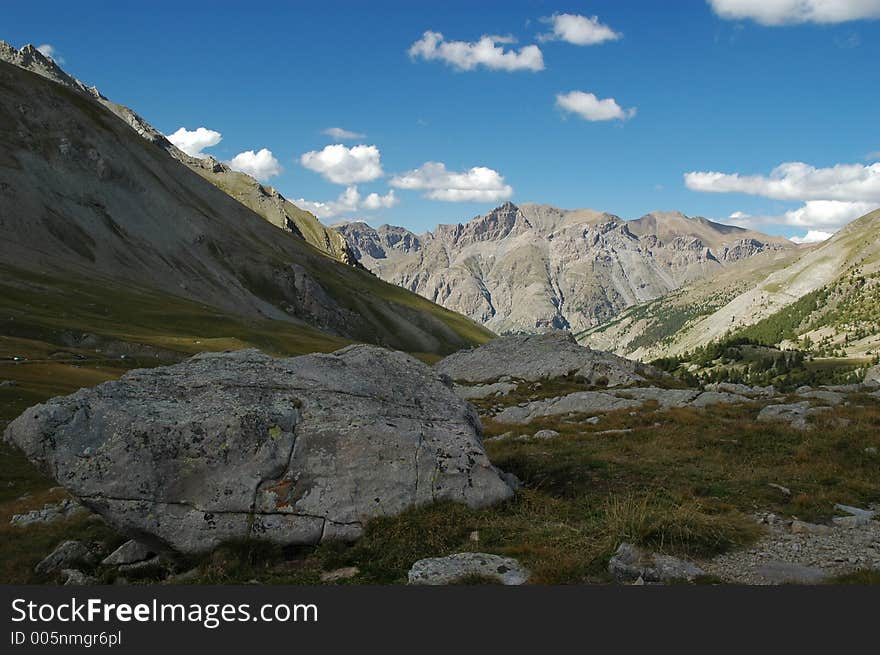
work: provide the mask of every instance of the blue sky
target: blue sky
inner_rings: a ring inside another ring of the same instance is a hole
[[[866,208],[880,205],[880,64],[880,1],[840,0],[834,15],[797,10],[794,0],[724,0],[545,2],[286,2],[137,3],[45,1],[0,8],[3,39],[17,46],[50,44],[67,70],[114,100],[130,106],[165,133],[204,127],[222,134],[222,140],[204,151],[224,161],[246,151],[269,150],[284,172],[264,177],[289,198],[311,202],[326,223],[362,217],[374,224],[388,222],[423,231],[440,222],[462,222],[503,202],[540,202],[567,208],[590,207],[633,219],[657,208],[727,220],[781,234],[829,233]],[[470,47],[485,35],[503,37],[489,44],[507,54],[510,71],[486,66]],[[427,30],[444,35],[434,42],[434,58],[407,53]],[[333,126],[367,136],[339,142],[347,149],[322,150],[335,140],[321,132]],[[568,23],[540,19],[565,14],[575,17]],[[801,162],[804,166],[770,172],[786,162]],[[451,42],[454,54],[442,59],[442,44]],[[596,37],[600,42],[586,46],[570,41]],[[694,176],[686,183],[687,172],[724,174]]]

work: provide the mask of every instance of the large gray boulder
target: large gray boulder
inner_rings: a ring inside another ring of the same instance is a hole
[[[366,520],[437,500],[451,500],[479,508],[512,497],[513,490],[485,455],[481,440],[481,426],[474,408],[457,396],[434,370],[406,354],[369,346],[351,346],[335,353],[276,359],[254,350],[199,355],[175,366],[131,371],[122,378],[32,407],[8,426],[5,437],[114,527],[153,548],[169,547],[187,553],[206,551],[226,540],[256,537],[284,544],[314,544],[326,540],[357,538]]]
[[[434,366],[436,370],[447,375],[454,380],[473,383],[494,381],[506,376],[529,381],[557,378],[571,375],[582,379],[589,384],[603,384],[609,386],[621,386],[645,381],[645,376],[659,374],[649,366],[608,353],[581,346],[569,332],[554,331],[549,333],[496,338],[481,346],[449,355]]]
[[[872,367],[867,371],[863,381],[863,384],[868,387],[875,388],[880,387],[880,364],[879,364]]]

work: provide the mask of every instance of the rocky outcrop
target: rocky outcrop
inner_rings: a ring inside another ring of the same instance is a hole
[[[421,236],[399,227],[384,225],[375,229],[361,222],[335,225],[361,263],[383,279],[406,288],[485,325],[497,333],[534,332],[550,328],[581,331],[606,321],[628,306],[657,298],[683,285],[712,276],[732,264],[768,252],[793,248],[790,241],[673,212],[656,212],[631,222],[607,213],[581,209],[572,211],[534,204],[515,205],[508,202],[464,224],[442,225]]]
[[[474,383],[494,381],[504,377],[533,381],[570,376],[592,385],[602,385],[611,387],[644,382],[647,375],[660,375],[657,371],[648,366],[607,353],[592,350],[579,345],[569,332],[552,331],[542,334],[502,337],[491,341],[482,346],[454,353],[436,364],[435,369],[455,380]]]
[[[473,407],[457,397],[438,374],[411,356],[370,346],[352,346],[332,354],[275,359],[254,350],[200,355],[174,366],[131,371],[122,378],[32,407],[7,427],[5,438],[23,450],[30,460],[44,467],[86,506],[103,516],[112,526],[154,549],[170,548],[187,553],[207,551],[223,541],[252,537],[284,544],[315,544],[321,541],[356,538],[369,518],[396,514],[410,507],[445,499],[479,508],[511,497],[514,491],[486,457],[481,441],[481,425]]]

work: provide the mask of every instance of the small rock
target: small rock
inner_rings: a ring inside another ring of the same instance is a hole
[[[477,543],[481,540],[480,539],[479,531],[475,530],[470,532],[469,536],[469,540],[472,542]]]
[[[773,483],[768,483],[768,486],[775,489],[779,491],[786,496],[791,496],[791,491],[790,489],[779,484]]]
[[[96,578],[87,575],[81,571],[74,569],[63,569],[60,573],[60,577],[64,586],[76,586],[93,585],[97,582]]]
[[[555,430],[549,429],[538,430],[534,435],[534,438],[539,439],[549,439],[558,437],[561,434]]]
[[[828,572],[820,568],[807,566],[776,560],[772,560],[759,566],[756,572],[769,584],[818,584],[828,577]]]
[[[187,571],[167,577],[165,582],[171,584],[185,584],[197,580],[199,576],[199,571],[196,567]]]
[[[872,510],[868,510],[846,505],[842,504],[836,504],[835,508],[848,514],[868,520],[872,519],[875,516],[876,512]]]
[[[609,561],[608,569],[618,582],[624,582],[635,581],[641,578],[646,582],[670,582],[678,580],[692,581],[696,578],[706,573],[695,564],[671,556],[648,552],[624,541]]]
[[[72,564],[80,562],[92,563],[96,562],[100,551],[98,545],[72,540],[67,540],[58,545],[51,553],[36,565],[35,572],[42,575],[52,573],[67,568]]]
[[[118,566],[118,571],[121,572],[136,571],[162,564],[159,556],[154,556],[148,559],[128,564],[123,564]]]
[[[129,540],[122,545],[105,558],[102,562],[103,565],[112,566],[126,565],[144,561],[150,558],[156,554],[154,550],[143,544],[134,540]]]
[[[878,453],[878,449],[875,447],[868,447],[864,449],[864,453],[872,456],[876,456]]]
[[[45,524],[68,518],[80,511],[85,509],[72,499],[68,498],[54,504],[50,503],[46,504],[42,509],[30,511],[26,513],[13,515],[10,521],[10,525],[21,527],[25,527],[36,524]]]
[[[10,387],[17,386],[17,381],[15,380],[0,380],[0,387]]]
[[[352,566],[350,567],[345,567],[326,572],[321,574],[320,578],[322,582],[335,582],[341,580],[353,578],[360,573],[359,567]]]
[[[420,585],[447,585],[474,576],[492,578],[505,585],[523,585],[528,579],[529,573],[517,560],[492,554],[480,553],[458,553],[444,557],[423,559],[416,562],[410,570],[408,576],[409,584]]]
[[[598,424],[601,420],[602,419],[598,416],[594,416],[587,418],[584,422],[588,424],[594,425]]]
[[[863,516],[846,516],[842,517],[836,517],[832,518],[832,523],[839,527],[851,529],[865,526],[869,523],[870,519]]]
[[[790,527],[792,534],[803,534],[826,535],[831,533],[832,529],[830,526],[805,522],[797,520],[793,520]]]

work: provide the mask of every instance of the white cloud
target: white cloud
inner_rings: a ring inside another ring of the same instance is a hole
[[[808,230],[806,234],[802,237],[794,236],[789,240],[797,244],[808,244],[822,242],[833,236],[833,233],[816,230]]]
[[[362,210],[374,211],[395,206],[399,202],[393,189],[386,194],[371,193],[363,199],[356,186],[349,186],[339,195],[335,201],[323,202],[308,201],[303,198],[294,200],[293,203],[301,208],[311,212],[321,219],[333,218],[343,214],[348,214]]]
[[[339,184],[349,184],[372,181],[384,175],[381,165],[381,157],[379,149],[373,145],[358,145],[351,148],[340,144],[327,145],[323,150],[307,152],[301,156],[300,160],[303,166],[313,171],[317,172],[330,181]]]
[[[203,158],[207,156],[203,151],[206,148],[217,145],[222,139],[222,133],[202,127],[192,131],[181,127],[172,134],[166,135],[169,141],[182,151],[191,156],[198,158]]]
[[[739,211],[733,212],[725,222],[742,227],[751,229],[766,230],[768,226],[791,226],[806,229],[817,234],[832,234],[850,222],[880,207],[880,203],[862,202],[851,202],[832,200],[810,200],[799,207],[780,214],[767,214],[753,215]],[[799,241],[794,237],[792,240],[798,243],[805,243],[808,241]]]
[[[514,49],[507,50],[502,46],[514,42],[514,38],[486,35],[482,36],[478,42],[446,41],[440,32],[426,31],[421,39],[412,44],[407,53],[412,59],[421,58],[428,60],[440,60],[459,70],[469,71],[481,66],[491,70],[515,71],[520,70],[540,71],[544,69],[543,55],[538,46],[532,45],[525,46],[518,50]]]
[[[572,91],[566,94],[556,94],[556,105],[565,111],[574,113],[589,121],[626,120],[635,116],[637,111],[634,107],[625,110],[619,106],[614,98],[600,99],[593,94],[580,91]]]
[[[542,41],[559,40],[582,46],[600,44],[607,41],[620,39],[623,35],[616,32],[608,26],[600,23],[597,16],[590,17],[573,14],[554,14],[553,16],[541,18],[541,21],[552,25],[552,32],[539,35],[538,39]]]
[[[810,228],[822,227],[836,230],[853,220],[866,214],[880,206],[880,202],[850,202],[831,200],[816,200],[806,202],[802,207],[787,212],[777,221],[781,224]]]
[[[403,189],[426,191],[425,197],[436,200],[452,202],[490,202],[510,198],[513,192],[513,188],[505,183],[503,176],[496,171],[486,167],[473,167],[463,172],[452,172],[447,170],[445,164],[438,162],[426,162],[420,167],[394,177],[390,182],[392,186]]]
[[[39,46],[36,48],[40,53],[56,62],[57,64],[62,65],[66,62],[59,54],[56,48],[52,45],[47,43]]]
[[[708,0],[709,4],[718,16],[727,19],[751,19],[763,25],[771,26],[801,23],[816,23],[833,24],[862,19],[880,18],[880,0]]]
[[[338,127],[331,127],[322,130],[322,134],[332,137],[333,139],[341,141],[346,140],[354,140],[366,138],[366,134],[351,131]]]
[[[683,176],[688,189],[702,192],[725,193],[737,192],[781,200],[828,200],[880,202],[880,162],[871,165],[851,164],[840,164],[827,168],[817,168],[802,162],[787,162],[777,167],[768,175],[742,176],[738,173],[728,174],[717,172],[689,172]]]
[[[226,163],[234,170],[246,173],[261,181],[265,181],[272,177],[280,174],[283,170],[280,163],[274,156],[272,152],[266,148],[262,148],[256,153],[252,150],[241,152]]]

